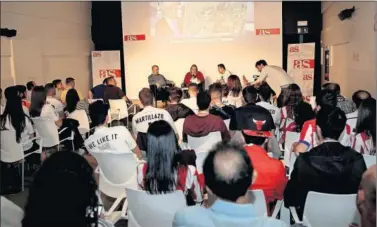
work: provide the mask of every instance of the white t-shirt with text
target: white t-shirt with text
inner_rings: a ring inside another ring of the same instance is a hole
[[[278,107],[271,104],[267,102],[263,101],[256,103],[256,105],[260,106],[268,110],[271,114],[273,118],[275,125],[280,125],[281,117],[281,111]]]

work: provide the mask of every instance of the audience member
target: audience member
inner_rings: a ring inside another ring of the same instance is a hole
[[[225,105],[222,101],[222,85],[218,83],[217,83],[210,85],[209,91],[211,99],[211,103],[210,114],[212,114],[220,117],[224,120],[230,119],[233,114],[234,114],[234,110],[233,106],[227,105]]]
[[[177,212],[174,219],[173,226],[176,227],[200,227],[198,226],[209,227],[250,226],[257,227],[282,227],[287,225],[278,220],[265,217],[256,217],[253,211],[253,205],[249,203],[248,192],[248,187],[252,184],[253,170],[253,166],[247,154],[243,148],[232,144],[220,143],[209,153],[204,163],[203,169],[208,197],[208,208],[201,206],[189,207]]]
[[[275,106],[270,103],[271,98],[273,95],[273,91],[267,83],[264,83],[260,85],[258,94],[259,98],[260,101],[255,104],[262,107],[263,107],[269,111],[270,111],[271,114],[273,118],[275,126],[276,125],[280,125],[281,117],[281,112],[279,108]]]
[[[61,93],[61,97],[60,98],[63,104],[66,104],[66,98],[67,92],[71,89],[75,89],[75,79],[70,77],[67,77],[65,81],[66,85],[65,90],[64,89]],[[77,92],[79,96],[80,100],[83,100],[84,98],[78,90]]]
[[[199,112],[198,111],[197,100],[197,96],[199,91],[198,89],[198,85],[194,83],[190,83],[188,87],[189,98],[185,99],[182,100],[181,103],[188,107],[195,113]]]
[[[61,98],[61,94],[65,89],[64,87],[61,79],[54,79],[56,80],[52,80],[54,81],[52,82],[56,90],[56,97],[59,101]]]
[[[347,126],[348,124],[351,128],[351,131],[354,132],[356,127],[357,119],[358,115],[358,111],[363,100],[370,98],[371,98],[371,94],[367,91],[363,90],[358,90],[353,94],[352,99],[356,107],[356,110],[353,112],[346,115],[347,117]]]
[[[274,136],[271,132],[274,128],[274,123],[270,113],[267,111],[258,108],[253,111],[253,121],[246,121],[244,128],[242,131],[246,144],[244,148],[252,162],[254,170],[257,176],[256,179],[250,187],[250,189],[262,189],[265,195],[267,204],[269,204],[277,200],[282,200],[287,179],[284,165],[281,161],[270,157],[267,153],[266,148],[268,140]]]
[[[143,110],[135,115],[132,120],[132,127],[135,138],[139,132],[142,133],[147,133],[150,124],[156,121],[160,120],[164,120],[168,122],[174,130],[176,133],[177,131],[174,122],[171,116],[166,110],[153,107],[153,100],[154,98],[152,93],[150,89],[146,88],[143,88],[139,93],[139,98],[144,108]],[[140,149],[142,149],[141,146]]]
[[[358,208],[361,218],[361,227],[376,227],[376,165],[372,165],[363,175],[358,192],[356,204]]]
[[[92,127],[95,127],[95,131],[85,142],[85,147],[90,153],[95,152],[117,153],[134,152],[140,160],[142,157],[139,148],[138,148],[134,139],[126,127],[122,126],[114,126],[109,128],[107,127],[108,119],[108,112],[109,108],[108,104],[106,104],[99,100],[93,103],[89,107],[90,117],[92,120]]]
[[[327,83],[323,85],[322,86],[323,89],[327,89],[333,91],[335,91],[337,95],[337,107],[339,107],[345,114],[349,114],[355,111],[356,109],[355,105],[352,101],[348,100],[343,96],[341,94],[341,89],[338,83]]]
[[[190,72],[187,72],[184,79],[184,85],[187,86],[192,83],[200,84],[204,83],[204,77],[202,73],[203,72],[198,71],[198,69],[197,65],[193,64],[190,69]]]
[[[228,98],[229,93],[229,89],[227,85],[225,84],[221,85],[221,83],[216,83],[219,84],[222,86],[222,100],[223,104],[228,105],[229,105]]]
[[[226,84],[228,80],[228,78],[231,74],[231,72],[230,71],[226,69],[225,65],[221,63],[222,64],[218,64],[217,68],[218,68],[219,75],[217,80],[216,81],[217,83]]]
[[[72,113],[76,110],[84,110],[88,117],[88,118],[90,122],[89,107],[89,102],[85,99],[80,100],[80,99],[79,95],[76,89],[71,89],[67,92],[66,97],[66,105],[67,115],[71,114]]]
[[[157,65],[153,65],[152,68],[152,74],[148,76],[148,81],[150,89],[152,89],[152,93],[155,96],[156,100],[160,100],[164,101],[164,102],[168,100],[169,92],[168,94],[167,87],[169,84],[174,84],[173,82],[166,79],[163,75],[159,73],[159,66]]]
[[[26,107],[28,110],[30,107],[30,101],[26,99],[27,95],[27,90],[26,86],[22,85],[17,85],[15,86],[16,88],[19,96],[20,96],[22,104],[22,106]]]
[[[187,136],[196,137],[202,137],[207,135],[212,132],[221,132],[222,140],[229,141],[230,139],[230,135],[228,130],[224,122],[220,117],[213,115],[209,113],[209,109],[211,101],[211,98],[207,92],[202,92],[198,94],[197,100],[197,104],[199,111],[194,115],[189,116],[185,119],[183,127],[183,141],[187,143]]]
[[[36,86],[33,90],[31,102],[30,113],[30,117],[41,117],[49,119],[54,121],[58,129],[68,128],[59,133],[59,139],[62,140],[66,138],[71,137],[72,131],[74,134],[74,146],[75,150],[81,148],[83,144],[83,140],[77,128],[79,125],[78,121],[71,119],[65,119],[61,118],[56,114],[54,109],[51,105],[46,103],[46,93],[44,87],[40,86]],[[71,141],[67,140],[63,142],[66,149],[73,151],[73,149]],[[50,154],[44,153],[43,156],[47,156]]]
[[[45,85],[46,99],[46,103],[52,105],[50,106],[54,107],[55,113],[59,116],[63,116],[64,112],[64,106],[60,100],[56,98],[56,90],[55,86],[51,83],[49,83]]]
[[[33,89],[36,85],[37,84],[33,81],[29,81],[29,83],[28,81],[26,85],[27,89],[27,92],[26,99],[30,101],[31,101],[31,94]]]
[[[234,75],[230,75],[228,78],[227,83],[227,85],[229,89],[229,93],[227,98],[229,104],[234,106],[237,108],[242,106],[243,104],[242,91],[242,87],[241,82],[238,76]]]
[[[31,139],[34,134],[34,130],[31,121],[28,116],[24,113],[21,102],[21,98],[18,92],[17,87],[8,87],[5,91],[5,97],[7,100],[5,107],[4,112],[0,117],[0,130],[3,131],[8,130],[14,133],[14,135],[16,142],[21,144],[25,154],[27,154],[38,149],[38,145],[34,143]],[[1,162],[1,177],[2,181],[1,186],[1,194],[12,194],[17,193],[21,191],[21,176],[19,173],[20,161],[15,161],[17,162],[7,163]],[[5,152],[11,152],[10,150]]]
[[[89,90],[88,94],[88,98],[91,99],[102,99],[103,101],[104,97],[105,90],[107,83],[107,79],[110,77],[108,77],[103,80],[102,84],[97,85]]]
[[[284,201],[286,207],[292,206],[296,207],[298,213],[302,215],[306,197],[309,191],[314,191],[323,193],[338,194],[353,194],[357,192],[363,172],[367,169],[362,155],[349,147],[346,147],[339,143],[338,141],[346,125],[346,117],[343,111],[337,107],[331,110],[324,108],[319,111],[316,116],[317,134],[320,144],[316,147],[312,148],[309,152],[301,153],[298,157],[295,163],[288,183],[284,193]]]
[[[363,101],[360,106],[358,112],[357,122],[355,132],[356,134],[353,140],[352,148],[359,152],[363,154],[370,155],[376,155],[376,99],[370,98]]]
[[[190,108],[180,102],[182,98],[183,94],[182,90],[180,88],[174,87],[169,89],[169,100],[170,102],[166,108],[167,112],[169,112],[169,113],[174,121],[175,121],[182,118],[186,118],[187,116],[195,114]]]
[[[41,168],[36,174],[30,189],[25,209],[25,214],[22,221],[22,227],[46,227],[50,226],[61,227],[73,226],[80,227],[96,226],[103,227],[111,227],[112,225],[106,221],[99,218],[102,207],[99,203],[97,195],[97,185],[93,173],[93,169],[85,159],[81,156],[72,152],[67,152],[63,151],[54,154],[44,162]]]
[[[137,168],[137,177],[138,185],[149,193],[152,194],[162,194],[172,192],[176,190],[180,190],[184,192],[186,196],[188,205],[194,205],[196,201],[201,202],[201,190],[197,180],[197,172],[195,167],[186,164],[183,160],[181,151],[174,131],[167,121],[159,120],[151,124],[148,130],[147,137],[148,151],[146,157],[146,163],[139,164]]]

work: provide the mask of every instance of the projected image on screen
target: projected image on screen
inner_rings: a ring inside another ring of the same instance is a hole
[[[150,36],[156,39],[161,38],[167,33],[167,29],[175,41],[181,41],[193,39],[213,40],[214,39],[232,39],[241,35],[246,35],[254,31],[254,3],[250,2],[154,2],[149,4],[150,22]]]

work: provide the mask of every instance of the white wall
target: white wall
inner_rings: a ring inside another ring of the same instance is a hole
[[[323,2],[322,6],[323,18],[323,24],[322,41],[324,46],[331,47],[331,60],[332,64],[330,68],[330,81],[339,83],[342,89],[343,96],[351,97],[354,92],[359,89],[366,89],[376,96],[377,54],[377,32],[374,30],[377,10],[377,2]],[[337,14],[342,10],[353,7],[354,5],[356,10],[352,18],[348,20],[340,21]]]
[[[91,6],[90,2],[1,2],[1,28],[9,28],[17,30],[17,36],[13,38],[15,73],[17,84],[26,84],[27,81],[34,80],[38,84],[44,84],[58,78],[63,79],[63,82],[66,77],[75,77],[77,88],[82,92],[87,92],[89,87],[91,78],[90,59],[90,52],[93,47],[91,39]],[[10,48],[10,40],[2,37],[1,40],[1,87],[4,88],[12,84],[10,60],[11,53]]]

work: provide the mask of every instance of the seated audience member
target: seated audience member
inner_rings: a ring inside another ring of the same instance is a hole
[[[29,81],[29,83],[28,81],[26,85],[27,89],[27,92],[26,99],[30,101],[31,101],[31,94],[33,89],[36,85],[37,84],[33,81]]]
[[[221,84],[219,84],[215,83],[210,86],[209,91],[211,99],[211,103],[210,114],[212,114],[220,117],[224,120],[230,119],[233,114],[234,114],[234,110],[233,106],[227,105],[225,105],[222,101],[222,88]]]
[[[286,132],[300,132],[305,122],[311,120],[315,118],[315,114],[310,104],[309,104],[303,100],[303,96],[300,87],[296,84],[290,84],[287,88],[285,93],[286,95],[282,100],[282,104],[283,106],[281,110],[281,123],[279,127],[282,134],[280,141],[283,143],[285,142],[285,138]]]
[[[361,217],[361,227],[376,227],[376,165],[372,165],[363,175],[358,192],[356,204]]]
[[[1,203],[1,211],[0,211],[2,216],[1,219],[0,226],[5,227],[21,227],[21,221],[24,215],[24,213],[22,209],[14,203],[3,196],[1,196],[0,205]]]
[[[265,149],[268,140],[274,136],[271,132],[274,128],[274,123],[270,113],[267,111],[261,109],[253,111],[253,120],[245,122],[246,125],[242,131],[246,144],[244,148],[252,162],[254,170],[257,175],[256,179],[250,187],[250,189],[262,189],[265,195],[267,204],[282,199],[287,180],[285,168],[282,162],[270,157]]]
[[[181,103],[188,107],[195,113],[199,112],[198,111],[197,100],[197,96],[199,91],[198,89],[198,85],[194,83],[190,83],[188,87],[189,98],[185,99],[182,100]]]
[[[71,137],[72,131],[74,134],[74,144],[75,150],[81,148],[83,144],[83,140],[78,130],[79,122],[73,119],[65,119],[61,118],[56,114],[54,109],[51,105],[46,103],[46,93],[44,87],[40,86],[36,86],[33,90],[30,109],[30,117],[40,117],[47,118],[54,121],[58,129],[68,128],[59,133],[59,139],[62,140],[68,137]],[[63,141],[64,147],[69,150],[73,150],[72,144],[70,140]],[[47,156],[50,154],[44,153],[43,156]]]
[[[107,84],[107,80],[109,77],[103,80],[102,84],[100,84],[96,86],[89,90],[88,94],[88,98],[91,99],[100,99],[104,100],[104,96],[105,90]]]
[[[97,197],[97,187],[92,168],[84,157],[72,152],[61,151],[54,154],[44,162],[42,166],[35,176],[32,184],[29,193],[22,222],[22,227],[72,226],[81,227],[95,226],[104,227],[111,227],[112,225],[104,220],[100,219],[100,209],[102,208]]]
[[[22,145],[23,150],[25,154],[38,150],[38,145],[34,143],[31,139],[34,135],[34,130],[31,121],[28,116],[24,113],[21,102],[21,98],[16,87],[8,87],[5,91],[5,97],[7,100],[5,107],[4,112],[0,117],[0,131],[9,131],[13,133],[15,138],[16,142]],[[12,194],[17,193],[21,191],[21,176],[19,173],[20,161],[15,161],[17,162],[7,163],[1,162],[1,194]]]
[[[300,134],[300,138],[297,144],[293,146],[293,151],[297,153],[305,152],[317,146],[319,142],[317,134],[318,134],[317,129],[316,119],[312,119],[305,122],[302,127]],[[318,113],[321,109],[325,112],[331,113],[336,107],[337,105],[337,96],[335,92],[330,90],[322,90],[316,97],[316,107],[315,111]],[[350,127],[346,125],[343,132],[339,138],[342,145],[347,146],[351,146],[351,132]]]
[[[248,190],[252,182],[253,173],[254,169],[251,161],[244,149],[240,146],[224,143],[219,143],[208,155],[204,163],[203,169],[208,197],[208,203],[206,207],[201,206],[189,207],[177,212],[174,219],[173,227],[216,227],[243,226],[262,227],[286,227],[287,225],[279,220],[266,217],[256,217],[253,211],[254,207],[252,203],[249,202],[251,198],[248,198]]]
[[[2,103],[2,98],[3,94],[1,93],[3,93],[1,87],[0,90],[0,114],[3,114],[4,110],[4,107]]]
[[[334,194],[352,194],[357,193],[363,172],[367,169],[362,155],[349,147],[346,147],[339,143],[338,140],[344,130],[346,123],[346,117],[344,113],[340,108],[337,107],[329,111],[325,108],[318,111],[316,118],[317,134],[320,144],[316,147],[312,148],[309,152],[301,153],[298,157],[295,163],[288,183],[284,193],[284,201],[286,207],[293,206],[298,210],[298,213],[302,215],[304,208],[306,197],[309,191]]]
[[[66,85],[65,90],[64,89],[61,93],[61,97],[60,98],[63,104],[66,104],[66,98],[67,92],[71,89],[75,89],[75,79],[70,77],[67,77],[65,81]],[[77,92],[79,96],[80,100],[83,100],[84,98],[78,90]]]
[[[260,101],[255,104],[262,107],[263,107],[269,111],[270,111],[271,114],[273,118],[275,126],[276,125],[280,125],[281,117],[281,112],[279,108],[275,106],[270,103],[271,98],[273,95],[273,91],[267,83],[264,83],[260,85],[258,92],[259,99]]]
[[[18,92],[18,94],[20,97],[22,102],[22,106],[26,107],[28,110],[30,107],[30,102],[31,101],[27,100],[26,95],[27,97],[27,91],[26,86],[22,85],[17,85],[15,86]]]
[[[139,93],[139,98],[144,108],[143,110],[135,115],[132,120],[132,127],[135,138],[139,132],[144,134],[147,133],[150,124],[156,121],[160,120],[164,120],[169,123],[176,133],[177,131],[174,122],[170,114],[166,110],[153,107],[153,100],[154,98],[152,93],[150,89],[146,88],[143,88]],[[142,149],[141,146],[140,149]]]
[[[92,120],[92,127],[96,127],[94,132],[85,142],[85,147],[90,153],[93,152],[118,153],[131,152],[135,153],[140,160],[142,158],[139,150],[134,139],[126,127],[122,126],[107,127],[108,119],[108,115],[109,105],[104,103],[100,100],[93,103],[89,106],[90,117]],[[97,141],[102,141],[99,145]]]
[[[61,94],[65,89],[64,87],[61,79],[54,79],[56,80],[52,80],[54,81],[52,82],[56,90],[56,98],[59,100],[61,100]]]
[[[363,154],[370,155],[376,155],[376,99],[370,98],[363,101],[360,106],[358,113],[356,128],[355,132],[356,134],[353,139],[352,148],[359,152]]]
[[[222,100],[223,104],[228,105],[229,105],[228,98],[229,93],[229,89],[227,85],[223,84],[225,85],[221,85],[221,83],[216,83],[219,84],[220,84],[222,88],[221,91],[222,89]]]
[[[199,110],[196,115],[192,115],[187,117],[184,122],[183,129],[183,141],[187,143],[187,136],[196,137],[202,137],[207,135],[212,132],[221,132],[222,140],[229,141],[230,137],[229,132],[224,122],[220,117],[210,114],[209,110],[211,99],[207,92],[202,92],[198,94],[197,103]]]
[[[198,71],[198,69],[197,65],[193,64],[190,69],[190,72],[186,73],[184,80],[184,85],[187,86],[192,83],[200,84],[204,83],[204,77],[202,73],[203,72]]]
[[[367,91],[363,90],[358,90],[353,94],[352,99],[356,107],[356,110],[353,112],[346,115],[347,117],[347,126],[348,124],[351,128],[351,131],[354,132],[356,127],[357,119],[358,115],[358,111],[363,100],[371,98],[371,94]]]
[[[229,89],[229,93],[227,97],[228,101],[228,104],[231,105],[235,106],[237,108],[242,106],[243,105],[242,88],[242,86],[239,77],[235,75],[231,75],[228,77],[227,84],[227,85]]]
[[[56,90],[55,86],[51,83],[49,83],[45,85],[45,91],[47,96],[46,99],[46,103],[49,104],[54,107],[55,113],[59,116],[63,116],[64,112],[64,106],[61,101],[56,98]]]
[[[67,116],[72,113],[76,110],[84,110],[88,117],[88,118],[90,122],[89,108],[89,104],[87,100],[85,99],[80,100],[80,98],[78,92],[77,93],[76,89],[71,89],[67,92],[66,99],[66,104]]]
[[[232,73],[228,70],[226,68],[224,64],[218,64],[218,69],[219,75],[216,81],[216,83],[220,83],[224,85],[227,83],[228,79],[228,78],[231,74]]]
[[[137,168],[137,179],[139,187],[151,194],[163,194],[179,190],[183,191],[186,196],[188,205],[194,205],[196,201],[201,202],[201,190],[197,178],[197,172],[195,167],[185,163],[182,158],[182,152],[180,148],[174,131],[167,121],[159,120],[152,123],[148,129],[147,136],[148,151],[146,155],[146,163],[141,163]]]
[[[337,95],[337,107],[338,107],[346,114],[348,114],[354,112],[356,109],[355,105],[352,101],[348,100],[343,96],[341,94],[341,89],[338,83],[327,83],[323,85],[322,84],[322,89],[329,89],[327,90],[335,91]]]
[[[174,87],[170,89],[169,90],[169,101],[170,101],[166,109],[169,113],[174,121],[175,121],[182,118],[186,118],[187,116],[195,114],[190,108],[181,103],[178,103],[181,101],[183,94],[182,90],[180,88]]]

